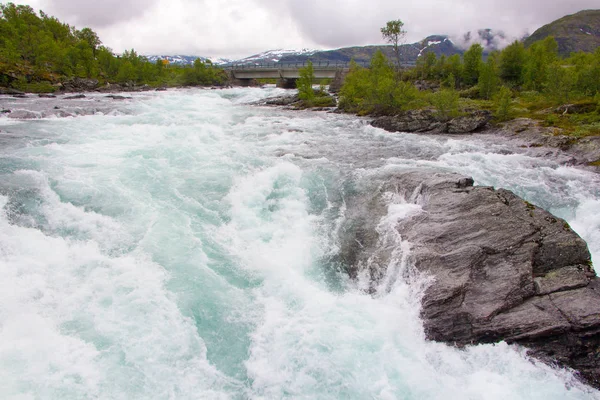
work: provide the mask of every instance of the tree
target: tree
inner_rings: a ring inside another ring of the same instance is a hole
[[[497,95],[494,97],[495,109],[494,115],[498,121],[506,121],[510,119],[511,115],[512,91],[506,87],[504,85],[499,91]]]
[[[299,73],[299,78],[296,83],[299,92],[298,95],[300,99],[305,101],[309,103],[313,101],[315,97],[314,91],[312,87],[315,79],[313,66],[312,61],[308,60],[306,67],[300,68]]]
[[[77,33],[77,37],[81,40],[85,41],[89,45],[92,50],[94,58],[96,57],[96,50],[102,43],[99,38],[97,34],[91,29],[86,27]]]
[[[381,33],[383,37],[388,43],[392,44],[397,64],[397,68],[400,68],[401,62],[400,45],[404,40],[406,33],[403,29],[404,24],[400,19],[396,20],[388,21],[385,27],[381,28]]]
[[[441,120],[446,121],[458,116],[459,114],[459,96],[458,92],[452,89],[443,89],[439,91],[432,94],[430,101],[437,111],[436,116]]]
[[[557,62],[555,62],[548,67],[548,79],[545,88],[546,94],[559,104],[563,104],[569,102],[575,81],[574,69],[569,66],[565,66]]]
[[[490,56],[485,64],[482,65],[479,76],[478,81],[479,93],[481,98],[488,100],[492,98],[497,91],[499,87],[500,83],[500,78],[498,74],[496,57]]]
[[[482,63],[483,47],[479,44],[473,44],[469,49],[463,56],[464,64],[463,75],[464,83],[469,86],[475,85],[478,81]]]
[[[528,49],[524,72],[524,80],[525,86],[529,89],[537,91],[541,91],[546,83],[548,70],[549,65],[558,60],[558,45],[556,41],[553,37],[548,37],[545,39],[535,43]]]
[[[515,41],[501,52],[500,59],[500,75],[504,81],[511,83],[514,85],[521,85],[523,82],[525,62],[526,60],[526,53],[523,45],[520,41]]]

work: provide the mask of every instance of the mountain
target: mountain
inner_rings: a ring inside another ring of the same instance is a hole
[[[483,29],[474,33],[468,32],[460,38],[452,38],[447,35],[432,35],[419,42],[401,45],[401,58],[403,63],[410,64],[416,63],[417,59],[427,52],[434,52],[438,57],[442,55],[449,56],[456,54],[463,54],[473,43],[480,43],[484,47],[485,53],[505,47],[510,42],[502,32],[487,29]],[[291,54],[283,56],[280,60],[281,63],[287,63],[304,62],[309,59],[315,62],[348,62],[352,59],[359,63],[368,63],[376,51],[381,50],[390,60],[395,58],[392,47],[388,45],[374,45],[370,46],[359,46],[342,48],[333,50],[317,51],[311,54]]]
[[[277,63],[286,58],[302,57],[308,58],[319,51],[315,50],[308,49],[296,50],[291,50],[277,49],[275,50],[270,50],[257,54],[238,60],[232,61],[232,63],[239,64],[255,64],[259,65],[262,64]]]
[[[525,45],[528,46],[549,36],[554,36],[559,46],[559,53],[564,56],[567,56],[574,52],[582,51],[587,52],[594,52],[600,45],[600,10],[585,10],[575,14],[566,16],[540,28],[525,40]]]
[[[180,55],[150,55],[145,57],[150,61],[154,63],[160,59],[169,61],[169,63],[179,65],[192,65],[197,58],[203,61],[210,60],[213,64],[218,65],[222,65],[227,64],[232,62],[232,60],[219,58],[217,59],[198,56]]]

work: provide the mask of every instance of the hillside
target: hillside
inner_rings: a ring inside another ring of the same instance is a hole
[[[566,16],[542,27],[525,40],[525,45],[528,46],[549,36],[554,36],[559,46],[559,53],[563,56],[569,56],[571,53],[580,51],[589,52],[595,51],[600,45],[600,10],[585,10],[572,15]]]

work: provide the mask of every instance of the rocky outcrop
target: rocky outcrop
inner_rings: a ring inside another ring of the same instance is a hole
[[[352,278],[367,273],[371,282],[370,291],[385,290],[380,285],[386,275],[392,248],[380,245],[376,223],[387,211],[386,193],[396,193],[422,207],[422,212],[398,222],[396,229],[403,239],[411,243],[411,259],[415,271],[433,278],[423,295],[421,313],[427,338],[460,346],[501,341],[525,345],[536,358],[574,368],[590,384],[600,388],[600,283],[593,271],[586,243],[561,219],[521,199],[510,191],[485,187],[474,187],[472,178],[453,174],[419,170],[411,170],[390,177],[379,187],[347,200],[348,214],[342,242],[342,258]]]
[[[93,91],[99,87],[99,81],[95,79],[74,78],[69,80],[62,83],[61,91],[68,92],[89,92]]]
[[[440,133],[461,134],[474,132],[484,128],[488,124],[492,117],[490,112],[481,110],[472,111],[465,115],[454,118],[447,121],[438,117],[437,113],[433,110],[425,109],[420,110],[413,110],[392,116],[385,116],[377,118],[371,122],[372,126],[380,128],[390,132],[432,133]]]
[[[287,106],[291,105],[300,101],[298,95],[281,95],[283,96],[279,96],[265,99],[264,102],[265,105],[280,106]]]

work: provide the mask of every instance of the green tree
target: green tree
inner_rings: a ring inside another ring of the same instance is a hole
[[[555,62],[548,67],[548,79],[545,88],[545,93],[558,104],[563,104],[569,102],[570,100],[575,83],[576,78],[574,72],[576,71],[570,66],[565,66],[558,62]]]
[[[463,75],[463,66],[460,55],[454,54],[448,58],[443,71],[441,78],[444,79],[453,74],[456,80],[456,85],[459,86],[461,85],[460,79]]]
[[[490,56],[485,64],[482,65],[481,70],[479,75],[478,84],[480,97],[484,99],[491,99],[498,90],[500,83],[500,78],[498,74],[496,57]]]
[[[500,57],[500,75],[503,80],[514,85],[521,85],[523,82],[526,54],[525,49],[522,43],[518,41],[515,41],[501,52]]]
[[[121,83],[126,83],[133,82],[137,81],[137,74],[134,66],[129,60],[125,60],[120,66],[117,73],[116,80]]]
[[[393,50],[395,55],[397,68],[400,68],[401,64],[401,55],[400,46],[403,42],[407,32],[403,30],[404,24],[400,19],[387,22],[385,27],[381,28],[381,33],[384,39],[393,46]]]
[[[443,89],[439,91],[432,94],[430,100],[432,105],[436,108],[437,112],[437,117],[442,120],[448,120],[458,116],[459,114],[459,95],[457,91],[452,89]]]
[[[542,91],[545,84],[546,84],[549,65],[558,60],[558,45],[556,41],[553,37],[549,37],[541,41],[535,43],[528,49],[527,54],[524,71],[524,83],[527,89],[538,91]]]
[[[494,98],[495,108],[494,117],[499,121],[505,121],[511,118],[512,93],[510,89],[504,86],[499,90],[499,91]]]
[[[433,52],[427,52],[419,57],[418,56],[416,68],[418,72],[418,76],[422,79],[429,80],[434,78],[436,74],[435,73],[435,68],[438,63],[436,54]]]
[[[305,67],[300,68],[299,73],[299,78],[296,83],[298,90],[298,95],[300,99],[308,103],[312,103],[315,98],[315,94],[313,88],[315,78],[313,65],[310,59]]]
[[[483,47],[479,44],[473,44],[469,49],[463,56],[464,64],[463,75],[463,79],[464,83],[468,86],[472,86],[477,84],[479,77],[482,65]]]
[[[95,59],[97,49],[102,43],[99,38],[97,34],[91,29],[86,27],[81,30],[82,31],[77,32],[77,37],[81,40],[85,41],[89,46],[92,50],[93,56]]]

